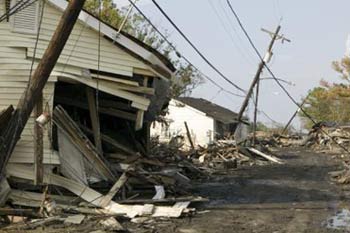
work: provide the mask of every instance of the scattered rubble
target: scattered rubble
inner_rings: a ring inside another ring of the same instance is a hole
[[[0,184],[1,202],[0,216],[4,219],[2,223],[6,230],[11,231],[30,229],[46,226],[64,227],[75,225],[83,226],[87,222],[95,222],[94,227],[88,230],[119,231],[125,229],[122,225],[125,219],[146,218],[176,218],[194,213],[195,209],[189,207],[192,202],[199,202],[208,201],[205,198],[194,196],[188,191],[191,186],[191,179],[203,176],[203,172],[198,168],[187,158],[176,149],[171,146],[168,147],[170,153],[164,154],[164,150],[161,146],[151,149],[148,154],[144,154],[125,144],[120,144],[112,138],[108,138],[108,143],[114,146],[114,152],[102,153],[97,149],[84,132],[86,127],[74,121],[61,106],[56,106],[52,119],[57,129],[59,152],[61,162],[59,166],[44,166],[43,183],[39,185],[34,185],[35,176],[33,166],[29,165],[9,163],[6,168],[6,179],[2,179]],[[23,219],[15,224],[11,220],[12,216],[19,216]]]
[[[190,191],[192,180],[204,178],[213,173],[219,173],[242,166],[262,165],[272,163],[280,164],[284,162],[276,157],[262,144],[254,148],[247,141],[238,145],[234,140],[220,140],[205,147],[195,147],[183,150],[183,137],[175,137],[168,143],[160,143],[156,137],[152,139],[148,150],[133,137],[134,147],[129,143],[121,143],[109,136],[101,133],[102,140],[113,148],[102,152],[90,141],[91,131],[87,126],[75,121],[62,106],[57,105],[53,113],[52,119],[57,131],[57,137],[56,142],[59,149],[60,166],[44,165],[43,183],[34,185],[36,176],[32,165],[9,163],[6,168],[6,178],[0,182],[1,202],[0,216],[4,219],[2,223],[8,231],[32,229],[49,226],[57,228],[70,226],[75,229],[94,223],[88,230],[121,231],[125,229],[123,223],[128,219],[135,223],[149,222],[153,218],[174,218],[195,213],[195,209],[190,207],[192,203],[208,201],[206,198],[193,195]],[[12,217],[23,217],[18,223],[13,224]]]
[[[350,126],[339,126],[334,123],[330,122],[320,122],[315,124],[310,131],[307,136],[302,143],[303,146],[306,146],[318,151],[330,151],[334,153],[340,152],[344,152],[344,148],[350,148]]]

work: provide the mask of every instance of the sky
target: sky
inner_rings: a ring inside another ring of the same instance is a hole
[[[340,80],[338,75],[331,67],[332,61],[340,60],[345,54],[346,42],[350,29],[348,25],[350,17],[350,1],[346,0],[331,1],[327,0],[296,0],[292,1],[280,0],[231,0],[231,4],[239,16],[261,54],[265,54],[269,42],[271,38],[267,33],[261,31],[261,27],[274,32],[279,22],[281,26],[281,34],[290,39],[292,43],[277,41],[273,50],[273,56],[269,65],[276,76],[293,83],[293,85],[284,85],[297,101],[306,96],[308,91],[319,84],[320,79],[324,79],[331,82],[336,82]],[[228,7],[226,0],[157,0],[158,3],[170,17],[187,36],[214,65],[232,81],[247,91],[256,71],[259,60],[243,34]],[[183,54],[204,73],[232,92],[239,93],[210,68],[175,30],[156,8],[151,0],[138,0],[137,4],[141,9],[161,31],[167,31],[170,35],[169,40],[175,44],[179,51]],[[261,112],[258,116],[258,120],[271,125],[278,123],[285,124],[297,108],[272,79],[261,80],[259,103],[259,109],[267,114],[269,118]],[[193,97],[204,98],[237,112],[244,100],[239,97],[235,97],[224,92],[207,81],[192,92]],[[128,0],[115,0],[118,7],[128,5]],[[250,117],[253,113],[253,107],[251,103],[247,112]],[[300,119],[293,122],[295,128],[300,128]],[[271,76],[265,70],[260,78],[267,78]]]

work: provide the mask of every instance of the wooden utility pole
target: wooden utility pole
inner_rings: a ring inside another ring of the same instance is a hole
[[[252,144],[255,145],[256,134],[257,124],[257,117],[258,107],[259,91],[260,82],[260,78],[259,78],[256,85],[256,90],[255,103],[254,116],[253,133],[253,140]]]
[[[17,108],[9,123],[7,128],[1,133],[0,152],[0,175],[3,175],[7,162],[30,116],[42,93],[44,87],[66,43],[86,0],[70,0],[62,16],[55,32],[31,79],[17,106]]]
[[[272,38],[270,42],[266,53],[263,59],[259,64],[257,71],[251,84],[246,97],[242,105],[238,115],[238,121],[241,122],[242,120],[243,115],[247,107],[252,94],[255,86],[258,82],[260,77],[260,75],[266,63],[268,63],[272,56],[272,49],[274,44],[276,40],[281,39],[283,40],[281,41],[286,41],[290,42],[291,41],[278,34],[281,28],[280,24],[274,33],[264,29],[261,29],[265,32],[268,32],[271,36]],[[254,117],[255,119],[255,123],[253,124],[256,124],[256,117]],[[253,141],[255,141],[255,138],[253,138]],[[256,106],[257,108],[257,104],[256,102]],[[255,132],[254,135],[255,137]]]
[[[298,113],[301,109],[307,100],[309,95],[302,101],[302,102],[299,106],[297,110],[294,113],[290,119],[285,126],[281,134],[281,135],[285,134],[288,129],[289,126]]]
[[[268,61],[272,55],[272,48],[275,41],[280,30],[281,26],[278,26],[276,30],[268,47],[267,52],[264,58],[259,64],[257,71],[251,84],[246,97],[242,105],[238,115],[238,121],[241,121],[242,118],[247,106],[248,106],[249,100],[252,94],[254,88],[259,79],[261,73],[263,69],[266,62],[268,62]]]

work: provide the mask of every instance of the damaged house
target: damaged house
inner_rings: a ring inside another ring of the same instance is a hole
[[[185,97],[179,97],[179,98],[171,100],[168,107],[168,113],[166,116],[167,124],[154,123],[154,124],[151,128],[151,134],[154,136],[159,136],[160,140],[169,140],[175,136],[182,136],[187,139],[187,134],[186,123],[194,145],[199,145],[204,146],[213,142],[233,135],[237,126],[237,113],[234,112],[228,109],[201,98]],[[244,131],[246,127],[242,127],[238,131]]]
[[[169,61],[158,52],[135,38],[108,25],[86,12],[82,11],[43,91],[41,100],[34,110],[9,160],[6,172],[11,188],[10,193],[8,183],[3,180],[1,186],[1,206],[9,195],[13,205],[36,207],[41,206],[43,190],[41,184],[50,184],[62,189],[58,193],[68,195],[67,200],[75,200],[76,196],[94,206],[104,208],[109,213],[133,216],[142,215],[146,210],[141,206],[132,207],[117,205],[112,200],[118,192],[125,200],[129,195],[127,191],[133,191],[134,184],[139,189],[151,187],[154,193],[154,185],[162,183],[162,179],[151,175],[145,176],[146,170],[140,168],[143,175],[139,175],[139,170],[129,168],[133,163],[147,154],[149,142],[149,126],[166,103],[170,85],[169,81],[173,76],[175,69]],[[30,75],[42,57],[68,3],[64,0],[53,0],[43,1],[33,1],[20,11],[0,23],[0,103],[2,111],[1,120],[11,113],[26,89]],[[0,0],[0,14],[3,15],[10,6],[16,4],[16,0]],[[147,213],[162,216],[163,209],[147,207]],[[164,166],[162,162],[143,159],[141,164],[145,163],[154,166]],[[167,184],[174,185],[176,181],[167,175]],[[175,215],[178,216],[185,207],[177,207]],[[38,167],[43,167],[44,173],[40,176]],[[43,163],[37,162],[39,157],[43,157]]]
[[[104,147],[109,148],[113,143],[106,144],[106,137],[131,142],[132,137],[139,139],[141,144],[146,137],[140,135],[147,133],[147,122],[151,121],[164,103],[167,92],[168,82],[174,69],[168,61],[157,52],[129,35],[122,33],[118,35],[116,30],[101,22],[101,36],[98,32],[99,20],[86,12],[82,12],[58,61],[43,92],[42,105],[43,112],[52,117],[54,106],[61,105],[67,111],[68,115],[82,125],[85,133],[94,137],[94,144],[100,150]],[[41,27],[36,52],[35,48],[42,1],[36,1],[28,7],[0,23],[0,55],[1,59],[0,70],[0,102],[3,109],[10,105],[16,106],[27,85],[33,57],[35,56],[34,69],[43,54],[65,8],[68,3],[63,0],[55,0],[47,2],[44,8]],[[35,143],[34,138],[34,121],[37,116],[33,116],[29,121],[10,159],[10,163],[30,164],[34,162]],[[44,132],[44,164],[56,165],[60,163],[58,152],[58,141],[59,130],[46,126]],[[5,1],[2,1],[0,11],[2,15],[5,11]],[[101,136],[96,135],[100,129]]]

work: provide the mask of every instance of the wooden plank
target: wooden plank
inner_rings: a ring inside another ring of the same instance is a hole
[[[191,135],[189,128],[186,121],[184,121],[184,123],[188,139],[190,143],[192,150],[194,150],[195,149],[193,141]]]
[[[42,183],[43,181],[43,152],[44,154],[43,145],[43,130],[41,126],[36,122],[35,121],[34,128],[34,165],[35,177],[34,184],[37,185]],[[36,105],[34,108],[34,112],[35,118],[39,117],[43,112],[43,97],[42,93],[41,93]]]
[[[121,98],[123,98],[134,102],[148,107],[150,103],[150,100],[144,97],[123,90],[119,88],[117,84],[115,84],[101,80],[97,82],[97,80],[84,78],[62,72],[58,75],[72,80],[73,80],[77,81],[91,87],[95,89],[99,89],[99,90]]]
[[[132,113],[126,112],[121,110],[110,108],[99,108],[99,112],[105,114],[120,118],[132,121],[136,121],[138,116]]]
[[[143,125],[144,115],[144,111],[142,110],[138,110],[136,117],[135,126],[135,130],[137,131],[142,129]]]
[[[120,110],[114,108],[106,107],[102,107],[104,106],[104,102],[102,99],[102,101],[98,103],[102,105],[102,106],[98,108],[99,113],[105,114],[116,117],[132,121],[135,121],[136,119],[136,115],[132,113]],[[58,103],[70,106],[72,106],[88,110],[89,109],[88,104],[85,103],[81,101],[63,97],[56,97],[55,100]],[[110,101],[108,102],[112,102],[114,101]]]
[[[7,178],[2,178],[0,182],[0,206],[4,206],[5,202],[6,202],[11,191],[11,189],[6,179]]]
[[[100,75],[94,74],[92,72],[91,77],[98,79],[120,83],[126,84],[134,87],[138,87],[139,85],[139,83],[135,81],[132,81],[120,78],[112,77],[104,75]]]
[[[86,94],[88,102],[90,117],[93,133],[95,145],[99,152],[102,154],[102,147],[100,129],[100,123],[99,116],[96,103],[95,94],[95,90],[89,87],[86,87]]]
[[[113,198],[120,190],[127,181],[129,177],[128,176],[127,172],[124,172],[119,178],[116,183],[115,183],[107,194],[102,198],[101,202],[101,206],[104,207],[108,206]]]
[[[136,151],[135,151],[131,148],[121,143],[120,143],[116,140],[109,136],[102,133],[101,136],[103,141],[113,146],[117,149],[122,151],[128,154],[133,155],[137,153]],[[82,125],[79,125],[80,128],[84,131],[88,133],[92,134],[92,130]]]
[[[282,164],[283,164],[285,163],[281,160],[277,158],[266,154],[254,148],[252,148],[248,147],[247,149],[256,154],[266,159],[275,163]]]
[[[108,214],[117,215],[124,215],[130,218],[138,216],[147,216],[151,215],[155,217],[179,217],[186,208],[173,206],[172,207],[162,206],[155,206],[151,204],[141,205],[128,205],[118,204],[112,201],[111,201],[109,205],[104,208],[103,211]],[[89,203],[94,205],[101,208],[101,200],[103,199],[103,195],[87,186],[81,184],[77,182],[58,175],[47,172],[44,177],[44,183],[55,185],[62,187],[70,191]],[[14,177],[31,180],[34,180],[34,175],[31,166],[15,165],[9,164],[7,167],[7,175]]]
[[[69,116],[66,112],[61,106],[57,106],[54,111],[53,118],[54,123],[58,126],[58,128],[62,129],[82,153],[85,157],[93,166],[93,167],[103,178],[115,182],[115,177],[107,165],[103,158],[95,147],[78,126]]]

